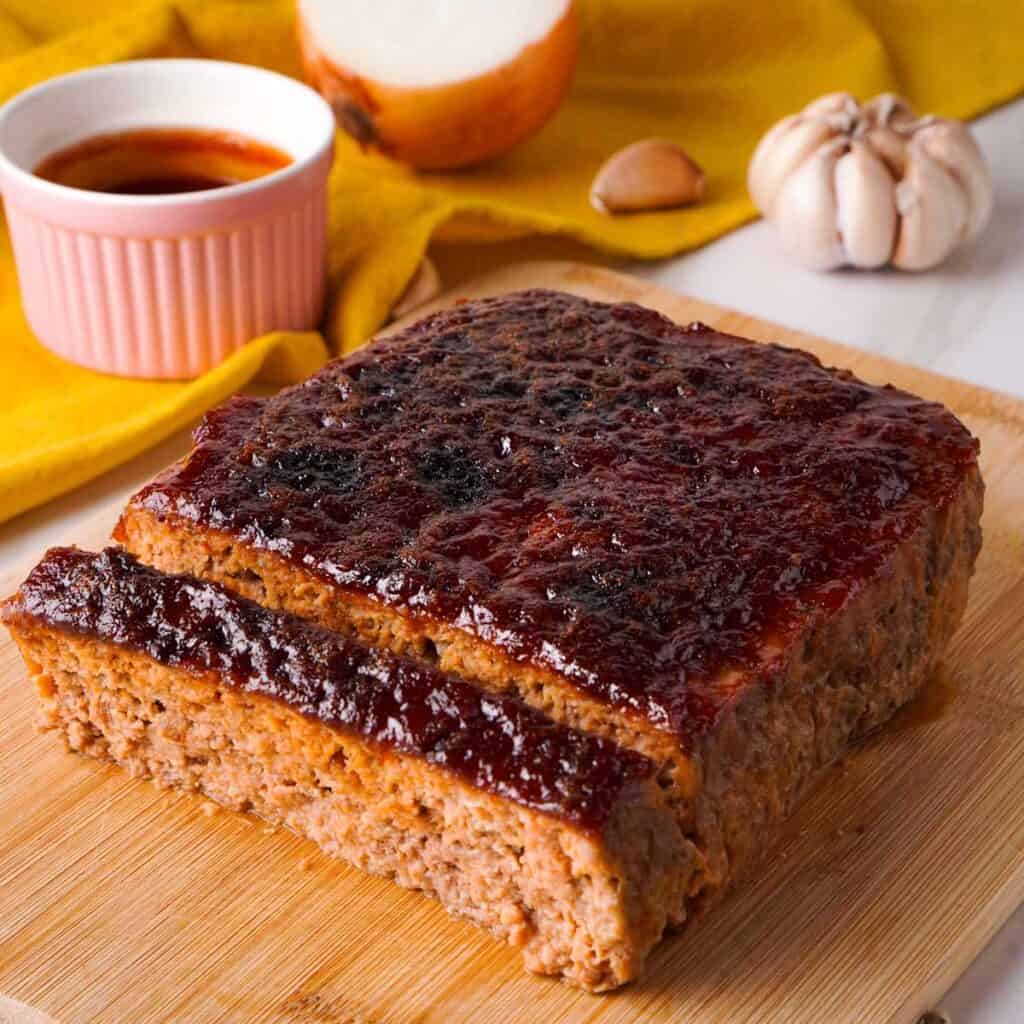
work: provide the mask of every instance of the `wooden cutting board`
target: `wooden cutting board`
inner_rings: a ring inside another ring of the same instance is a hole
[[[1024,896],[1024,403],[730,312],[595,267],[549,263],[514,266],[473,282],[459,294],[476,296],[531,286],[556,287],[603,299],[641,301],[681,321],[701,319],[733,332],[804,347],[873,381],[890,382],[948,404],[982,440],[986,492],[985,541],[966,619],[930,692],[829,774],[783,831],[770,863],[699,927],[670,938],[654,953],[646,979],[613,996],[594,997],[522,973],[518,955],[447,915],[431,901],[323,858],[311,844],[246,817],[217,811],[197,797],[166,793],[105,766],[63,753],[56,738],[32,732],[33,698],[9,638],[0,647],[0,993],[0,1021],[119,1022],[370,1024],[536,1021],[546,1024],[681,1021],[691,1024],[908,1024],[944,993]],[[113,511],[102,524],[67,541],[98,547],[113,521]]]

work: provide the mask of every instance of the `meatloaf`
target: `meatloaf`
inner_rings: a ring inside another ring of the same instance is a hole
[[[787,814],[816,774],[922,688],[960,620],[981,538],[982,485],[976,440],[947,409],[888,386],[873,386],[802,351],[731,337],[699,324],[682,327],[637,304],[601,304],[562,293],[530,291],[458,305],[328,366],[305,383],[265,400],[238,398],[206,416],[189,455],[130,500],[114,536],[141,559],[161,568],[215,580],[270,607],[285,609],[377,646],[421,659],[494,692],[512,692],[554,720],[642,753],[656,762],[659,783],[699,861],[687,885],[689,909],[706,907],[770,841],[771,825]]]
[[[330,854],[434,895],[452,912],[470,919],[521,949],[528,966],[596,991],[634,978],[672,912],[678,917],[694,855],[653,779],[654,765],[643,756],[556,723],[514,697],[491,694],[393,654],[371,649],[287,614],[269,611],[212,583],[158,573],[115,548],[96,554],[64,548],[51,550],[1,612],[35,678],[47,725],[61,731],[69,748],[117,763],[166,785],[198,790],[227,807],[253,811],[312,839]]]

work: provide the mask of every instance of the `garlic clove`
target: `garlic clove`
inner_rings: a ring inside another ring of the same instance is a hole
[[[863,104],[860,115],[869,123],[873,125],[898,127],[908,125],[917,119],[917,115],[906,99],[894,93],[882,93]]]
[[[835,92],[826,94],[806,105],[801,112],[802,117],[818,117],[839,114],[846,114],[856,116],[858,106],[856,98],[849,92]]]
[[[441,290],[441,280],[435,264],[429,257],[424,257],[417,270],[392,308],[391,317],[397,320],[412,312],[438,295]]]
[[[977,236],[990,219],[993,203],[993,191],[990,173],[984,156],[968,128],[959,121],[937,120],[919,131],[914,138],[927,152],[947,170],[963,189],[967,199],[968,213],[964,228],[963,240],[970,240]]]
[[[594,179],[590,194],[591,204],[602,213],[633,212],[683,206],[697,201],[703,196],[705,181],[703,171],[677,144],[663,139],[645,139],[632,144],[615,153],[602,165]]]
[[[878,156],[885,164],[895,179],[899,180],[905,173],[907,157],[907,136],[887,126],[877,126],[868,130],[864,138]]]
[[[800,165],[820,146],[833,136],[834,130],[824,121],[806,117],[802,114],[786,118],[762,139],[752,157],[748,172],[748,187],[751,197],[761,213],[768,217],[775,216],[774,208],[781,187]]]
[[[945,258],[962,236],[968,217],[968,203],[964,190],[948,171],[915,140],[910,147],[906,174],[896,187],[896,201],[901,223],[892,259],[893,264],[903,270],[922,270],[935,266]]]
[[[848,93],[832,93],[824,96],[808,105],[801,113],[803,118],[823,122],[835,133],[849,135],[855,132],[860,122],[860,107],[855,97]]]
[[[761,137],[748,163],[748,190],[754,203],[764,215],[768,211],[781,178],[774,166],[776,159],[776,149],[781,140],[796,126],[801,123],[801,115],[789,115],[776,123]]]
[[[897,212],[894,194],[894,182],[884,163],[873,153],[867,144],[854,139],[848,152],[838,158],[835,167],[836,222],[848,264],[861,268],[875,268],[883,265],[888,261],[892,251],[897,229]]]
[[[773,219],[779,230],[783,246],[804,265],[816,269],[830,269],[843,265],[844,255],[837,228],[837,212],[834,179],[836,163],[847,147],[846,139],[838,139],[821,147],[790,174],[780,190],[773,207]]]

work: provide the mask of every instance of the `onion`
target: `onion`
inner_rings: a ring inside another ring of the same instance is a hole
[[[307,79],[331,103],[340,125],[363,144],[374,144],[385,153],[420,169],[448,169],[467,166],[497,156],[537,132],[557,109],[570,85],[578,47],[578,24],[573,0],[520,0],[499,4],[470,0],[299,0],[299,37]]]

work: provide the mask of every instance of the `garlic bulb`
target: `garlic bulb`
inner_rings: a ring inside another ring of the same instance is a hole
[[[816,100],[798,114],[783,119],[763,137],[753,155],[748,172],[749,193],[764,216],[778,227],[784,247],[805,265],[822,270],[845,266],[872,268],[890,264],[904,270],[923,270],[937,265],[960,243],[974,238],[988,222],[992,207],[992,185],[983,154],[962,122],[930,116],[918,118],[904,99],[885,93],[862,105],[849,93],[833,93]]]

